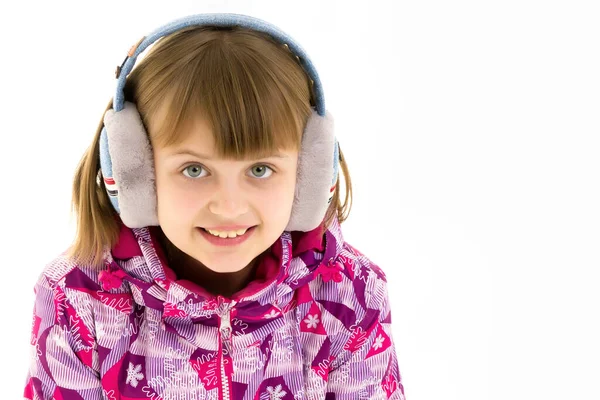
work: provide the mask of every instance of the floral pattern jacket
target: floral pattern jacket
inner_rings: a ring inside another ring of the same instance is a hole
[[[334,220],[322,237],[316,229],[310,232],[285,232],[263,255],[254,280],[245,288],[231,297],[213,296],[191,281],[179,279],[167,264],[165,254],[158,243],[156,227],[129,229],[122,224],[118,245],[105,251],[105,267],[102,271],[69,261],[64,253],[45,266],[36,283],[31,336],[31,359],[24,390],[24,399],[86,400],[173,399],[306,400],[405,399],[391,328],[391,314],[385,273],[364,255],[344,241],[338,219]]]

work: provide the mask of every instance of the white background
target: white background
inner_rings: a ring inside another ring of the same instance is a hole
[[[71,181],[77,163],[90,142],[107,103],[114,92],[114,71],[139,37],[174,19],[203,12],[231,12],[247,14],[272,22],[295,38],[307,50],[323,81],[327,109],[335,116],[337,134],[350,167],[356,197],[349,220],[342,225],[346,239],[386,271],[390,287],[394,337],[407,400],[600,399],[599,247],[600,237],[599,149],[600,101],[599,13],[592,1],[367,1],[178,1],[162,2],[105,0],[96,2],[3,2],[0,10],[2,102],[0,153],[2,194],[2,318],[0,375],[3,398],[21,398],[30,357],[28,347],[35,280],[46,263],[67,247],[74,234],[74,219],[69,216]]]

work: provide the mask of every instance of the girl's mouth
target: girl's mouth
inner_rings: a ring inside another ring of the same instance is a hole
[[[198,230],[206,240],[214,245],[219,246],[231,246],[240,244],[247,240],[254,233],[256,226],[252,226],[254,227],[249,228],[241,235],[231,238],[230,237],[224,238],[214,235],[209,232],[203,227],[197,228]]]

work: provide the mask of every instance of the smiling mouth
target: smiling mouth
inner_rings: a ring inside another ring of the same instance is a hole
[[[250,230],[254,229],[257,225],[249,227],[245,230],[244,234],[243,234],[240,236],[243,236],[247,234]],[[221,236],[214,235],[205,228],[203,227],[198,227],[202,230],[207,233],[212,235],[216,237],[220,237]],[[240,235],[236,235],[239,237]]]

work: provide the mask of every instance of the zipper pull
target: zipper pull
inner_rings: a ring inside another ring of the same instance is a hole
[[[220,329],[222,334],[227,338],[229,337],[231,330],[230,314],[230,310],[228,307],[227,309],[223,315],[221,315],[221,320]]]
[[[220,326],[220,330],[223,343],[224,350],[224,354],[230,354],[231,348],[231,334],[232,328],[231,330],[230,311],[230,307],[227,307],[225,314],[221,315]]]

